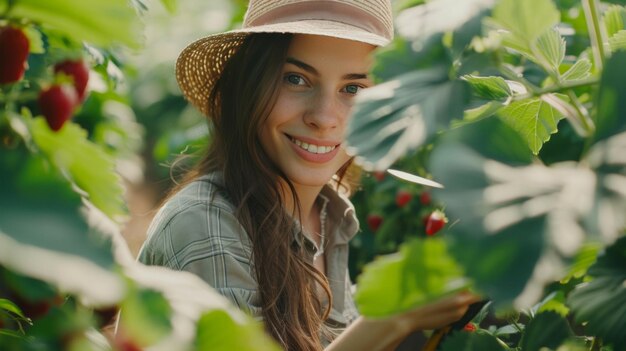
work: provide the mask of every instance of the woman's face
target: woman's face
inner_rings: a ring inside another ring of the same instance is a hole
[[[294,35],[287,53],[287,58],[283,68],[278,98],[266,121],[263,122],[260,133],[260,141],[265,151],[295,185],[308,186],[321,186],[327,183],[339,169],[349,158],[344,149],[344,141],[351,107],[359,90],[373,84],[367,74],[371,64],[370,54],[375,46],[354,41],[314,35]]]

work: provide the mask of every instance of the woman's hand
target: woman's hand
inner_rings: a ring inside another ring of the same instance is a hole
[[[469,292],[460,292],[460,293],[440,299],[428,304],[390,318],[394,319],[400,329],[407,335],[418,330],[427,330],[440,328],[450,324],[460,319],[466,312],[471,304],[480,301],[481,297]]]
[[[458,320],[465,314],[471,304],[480,301],[480,297],[468,292],[461,292],[454,295],[437,300],[431,303],[391,317],[373,319],[361,317],[356,321],[324,350],[329,351],[357,350],[380,351],[392,350],[410,334],[416,331],[441,328]]]

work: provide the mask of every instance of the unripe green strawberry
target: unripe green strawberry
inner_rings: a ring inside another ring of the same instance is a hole
[[[55,84],[40,93],[38,101],[41,112],[52,130],[57,131],[72,117],[74,110],[78,103],[78,98],[76,92],[72,86],[65,84]]]
[[[425,229],[426,234],[430,236],[434,235],[444,227],[448,220],[443,212],[436,210],[429,215],[426,220]]]
[[[29,54],[29,43],[28,39],[22,30],[11,26],[0,28],[0,84],[5,84],[17,82],[23,78],[26,67],[26,61]]]
[[[89,68],[82,59],[77,60],[69,60],[63,61],[55,65],[54,68],[55,73],[62,73],[72,78],[74,87],[76,91],[79,101],[83,101],[85,96],[87,86],[89,78]]]

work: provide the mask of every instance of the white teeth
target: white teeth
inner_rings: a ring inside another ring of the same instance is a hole
[[[335,149],[336,146],[322,146],[310,144],[301,141],[293,138],[290,138],[293,142],[301,148],[311,153],[322,154],[324,154],[330,152]]]

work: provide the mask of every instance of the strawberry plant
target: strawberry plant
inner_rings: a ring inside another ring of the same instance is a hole
[[[397,18],[399,35],[389,47],[378,52],[374,73],[382,83],[360,94],[347,141],[362,158],[361,165],[368,170],[382,170],[396,164],[399,158],[413,165],[403,169],[428,175],[445,187],[431,190],[432,200],[442,205],[451,223],[443,236],[420,240],[442,239],[447,250],[418,251],[424,261],[439,259],[467,279],[463,283],[492,301],[491,309],[504,318],[504,325],[482,320],[474,333],[454,332],[439,345],[439,350],[538,350],[542,348],[565,350],[622,350],[626,344],[622,332],[626,326],[626,309],[616,304],[626,298],[623,282],[626,193],[624,187],[626,163],[621,155],[626,153],[626,92],[624,88],[626,53],[626,9],[620,1],[482,0],[464,1],[432,0],[400,11]],[[403,293],[384,313],[399,312],[430,300],[412,297],[441,295],[455,291],[460,275],[444,273],[433,287],[425,274],[422,281],[413,270],[415,257],[401,254],[377,259],[358,278],[361,299],[356,300],[365,314],[380,315],[374,301]],[[415,228],[398,227],[400,237],[416,236]],[[402,211],[385,212],[385,220],[398,221]],[[409,241],[400,248],[400,254],[420,245]],[[387,123],[406,128],[380,128]],[[421,157],[425,149],[430,154],[426,160]]]
[[[275,346],[256,323],[234,307],[197,277],[154,267],[146,267],[135,262],[120,232],[128,214],[124,197],[124,181],[141,178],[143,170],[138,165],[142,129],[130,107],[127,81],[134,69],[125,57],[141,47],[141,22],[138,13],[149,10],[143,1],[110,0],[80,1],[0,0],[0,197],[0,349],[7,350],[189,350],[198,348],[221,350],[276,350]],[[164,6],[173,11],[174,1],[162,0]],[[117,333],[113,333],[111,323],[116,323]],[[214,337],[219,324],[219,338]]]

